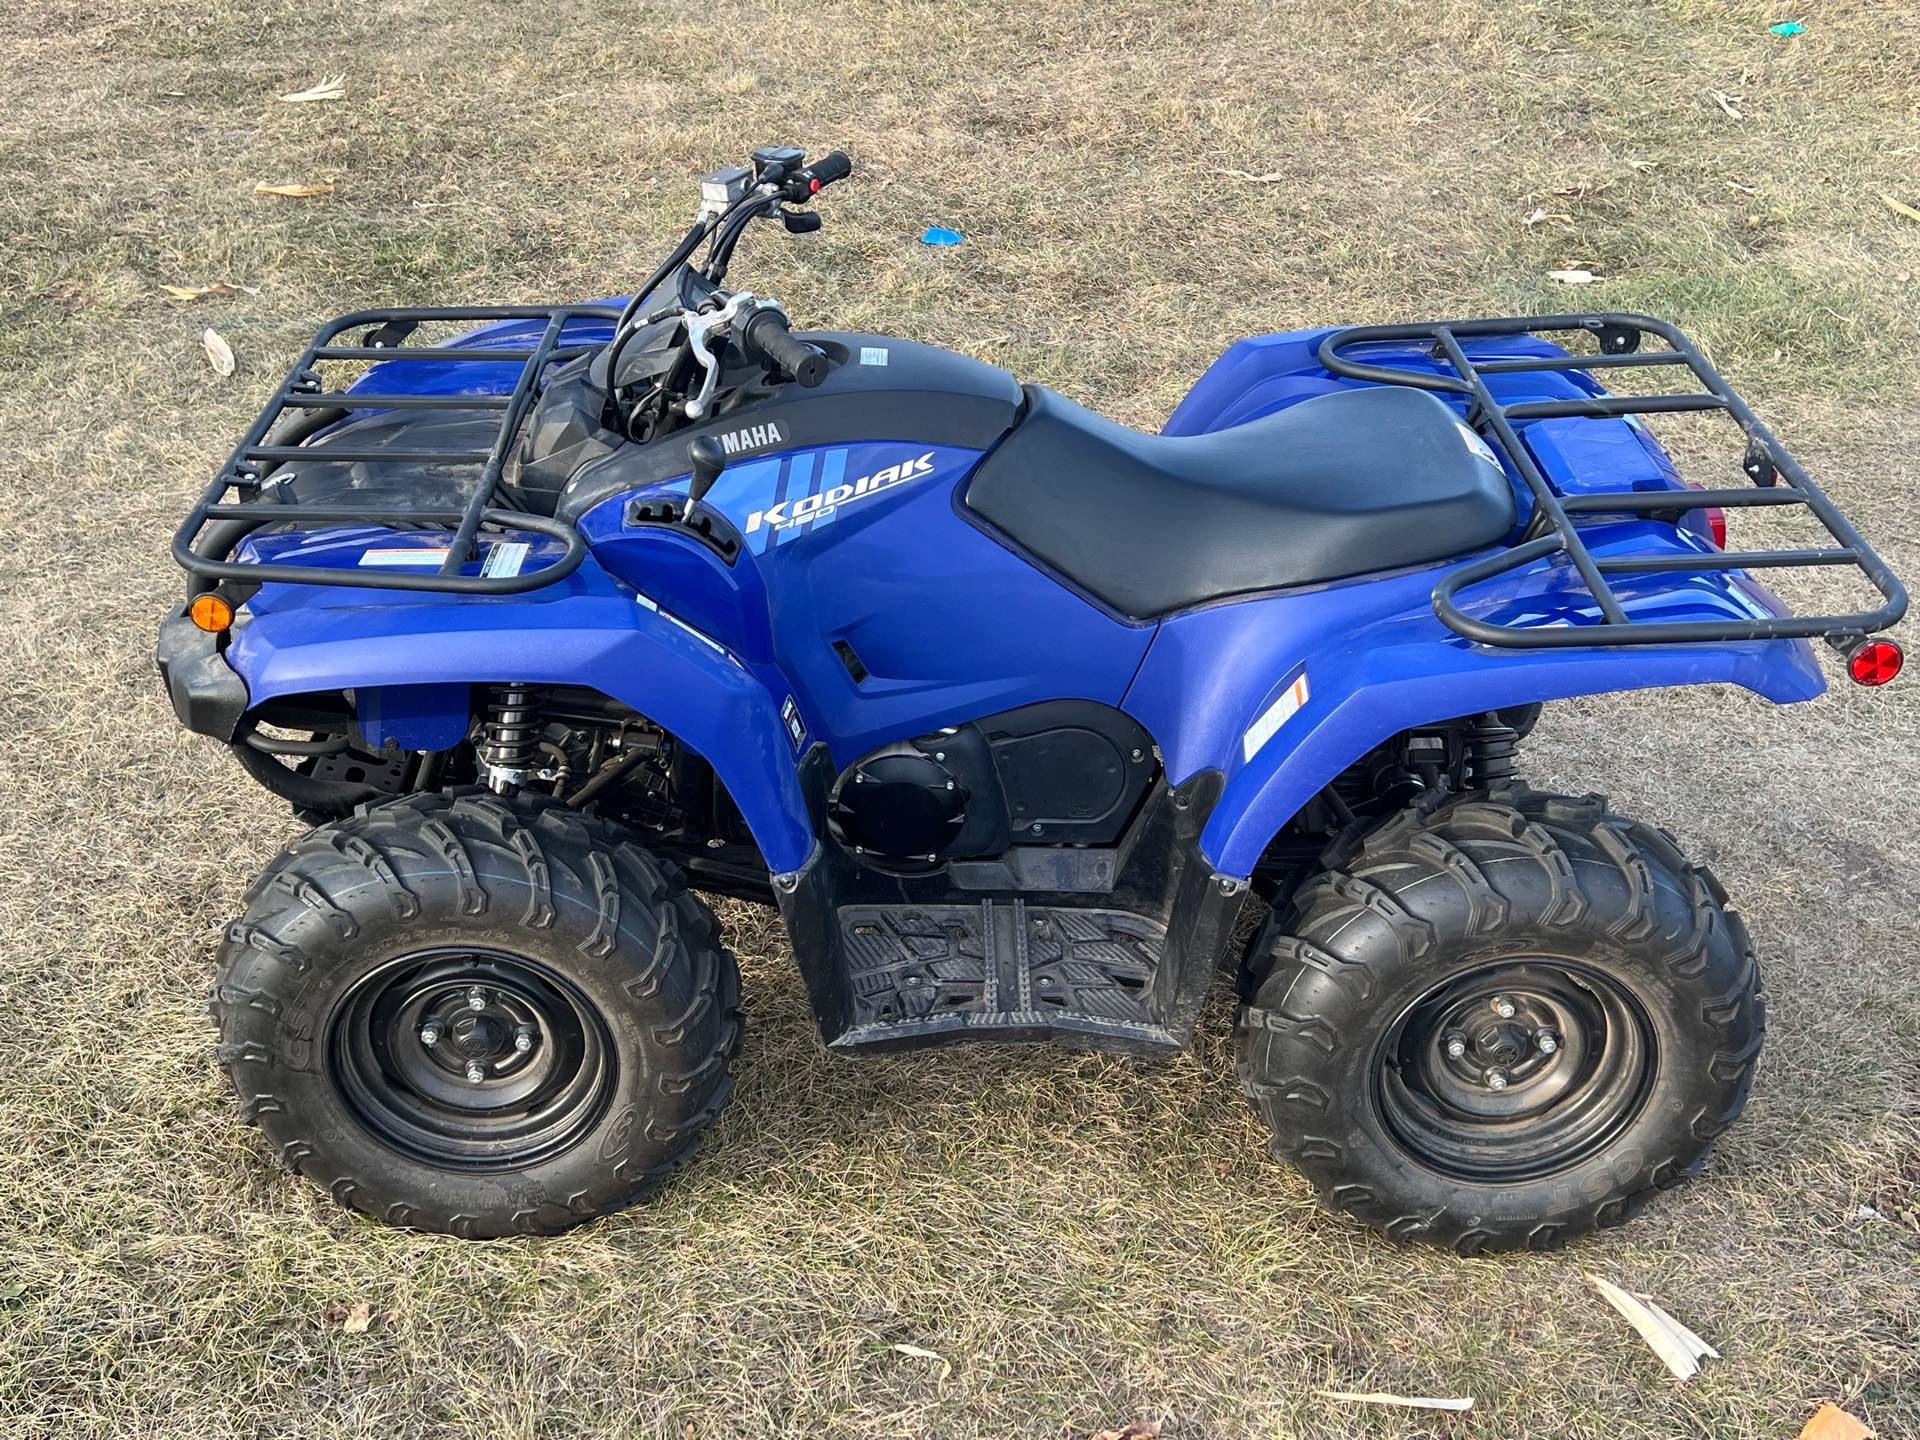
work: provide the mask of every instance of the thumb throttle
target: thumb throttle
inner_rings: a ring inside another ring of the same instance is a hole
[[[756,311],[737,332],[742,350],[750,357],[763,361],[785,372],[804,388],[814,388],[826,379],[829,367],[826,356],[819,349],[792,336],[784,313],[770,308],[763,308]]]

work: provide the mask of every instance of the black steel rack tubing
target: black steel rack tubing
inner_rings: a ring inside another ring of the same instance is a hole
[[[421,307],[356,312],[328,322],[308,345],[198,500],[173,539],[172,554],[202,587],[222,580],[476,594],[516,594],[554,583],[575,571],[587,555],[585,541],[576,528],[561,521],[494,506],[493,501],[508,456],[549,365],[585,352],[585,347],[561,345],[567,326],[576,320],[618,321],[618,306],[590,305],[555,306]],[[283,463],[304,458],[327,463],[465,465],[481,469],[472,496],[461,509],[291,504],[227,499],[229,492],[257,496],[264,473]],[[227,558],[243,536],[269,525],[444,526],[450,533],[446,556],[435,573],[375,572],[285,564],[250,564]],[[272,443],[271,432],[286,413],[326,409],[502,412],[489,447],[383,449]],[[322,389],[314,366],[323,362],[356,360],[463,362],[519,365],[516,383],[507,394],[396,395]],[[386,327],[403,338],[424,322],[485,323],[517,320],[545,321],[537,343],[502,346],[333,343],[348,331]],[[532,532],[563,542],[563,554],[541,567],[513,576],[462,575],[483,526]],[[224,529],[214,540],[202,534],[216,520]],[[203,541],[219,553],[202,552]]]
[[[1822,637],[1842,641],[1889,627],[1903,616],[1908,600],[1903,586],[1846,517],[1681,330],[1654,317],[1622,313],[1589,313],[1346,328],[1323,337],[1317,358],[1333,374],[1372,383],[1403,385],[1459,396],[1468,402],[1468,422],[1496,441],[1531,494],[1535,510],[1520,542],[1449,571],[1433,589],[1433,610],[1450,629],[1480,644],[1519,649]],[[1720,411],[1730,415],[1746,435],[1753,489],[1560,493],[1543,473],[1521,431],[1527,423],[1550,418],[1602,419],[1640,414]],[[1607,574],[1697,573],[1839,565],[1857,567],[1887,602],[1873,611],[1831,616],[1766,616],[1737,621],[1635,621],[1605,578]],[[1710,507],[1749,508],[1803,505],[1822,523],[1836,547],[1749,552],[1591,554],[1574,517],[1631,514],[1657,516]],[[1602,615],[1600,624],[1527,626],[1499,624],[1467,615],[1457,600],[1464,589],[1562,553],[1580,574]],[[1612,395],[1502,404],[1486,384],[1487,375],[1685,366],[1700,390],[1648,395]],[[1472,359],[1462,341],[1571,333],[1590,333],[1601,341],[1602,353]],[[1425,341],[1454,373],[1371,363],[1342,353],[1353,346]],[[1665,342],[1666,350],[1638,350],[1646,334]]]

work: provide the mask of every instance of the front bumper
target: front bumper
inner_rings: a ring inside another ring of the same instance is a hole
[[[178,718],[188,730],[230,742],[248,705],[249,695],[244,680],[229,666],[220,651],[219,637],[198,628],[188,616],[186,602],[182,602],[162,622],[154,656]]]

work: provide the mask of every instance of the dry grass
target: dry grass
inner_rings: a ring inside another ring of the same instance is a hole
[[[31,1],[0,15],[0,585],[8,599],[0,775],[0,1435],[1062,1436],[1153,1414],[1175,1435],[1786,1436],[1828,1395],[1895,1435],[1920,1430],[1920,928],[1920,689],[1838,694],[1786,713],[1733,693],[1652,694],[1559,706],[1531,750],[1537,773],[1666,823],[1719,869],[1753,920],[1773,994],[1774,1038],[1752,1109],[1702,1180],[1635,1225],[1558,1256],[1472,1263],[1393,1247],[1315,1208],[1301,1180],[1270,1163],[1231,1083],[1221,1000],[1195,1053],[1163,1068],[1039,1052],[955,1052],[849,1065],[820,1053],[784,946],[761,912],[730,908],[753,1020],[739,1098],[702,1159],[653,1206],[554,1242],[464,1245],[366,1225],[278,1171],[235,1118],[199,1010],[210,941],[289,819],[169,715],[146,659],[156,617],[177,590],[164,536],[294,345],[322,316],[361,302],[558,298],[619,289],[679,230],[695,172],[772,138],[849,146],[863,165],[814,241],[755,247],[740,272],[808,318],[899,330],[984,354],[1132,421],[1153,424],[1230,338],[1308,321],[1599,304],[1662,309],[1696,330],[1859,510],[1898,568],[1916,574],[1920,232],[1875,197],[1915,194],[1920,16],[1908,2],[1814,0],[1789,43],[1757,3],[1199,3],[530,4],[516,7]],[[1654,1293],[1728,1356],[1680,1390],[1582,1286],[1585,1267]],[[1323,1412],[1319,1385],[1480,1396],[1465,1419]],[[336,193],[310,203],[254,199],[254,182],[335,177]],[[396,1318],[356,1337],[323,1328],[326,1308],[360,1300]],[[222,279],[263,291],[181,307],[158,286]],[[296,108],[271,98],[342,70],[350,100]],[[209,323],[241,354],[237,379],[215,380],[198,354]],[[1612,277],[1572,297],[1541,277],[1570,262]],[[956,252],[911,243],[929,221],[968,232]],[[933,1348],[952,1372],[890,1346]]]

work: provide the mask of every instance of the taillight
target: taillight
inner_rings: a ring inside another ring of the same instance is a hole
[[[1865,640],[1848,652],[1846,659],[1847,670],[1851,679],[1864,686],[1877,686],[1886,684],[1895,678],[1903,668],[1904,656],[1901,647],[1894,641],[1881,638]]]
[[[1727,549],[1727,525],[1725,509],[1719,507],[1708,507],[1703,510],[1712,543],[1717,548],[1723,550]],[[1701,490],[1706,487],[1691,481],[1682,480],[1682,482],[1688,489]]]

